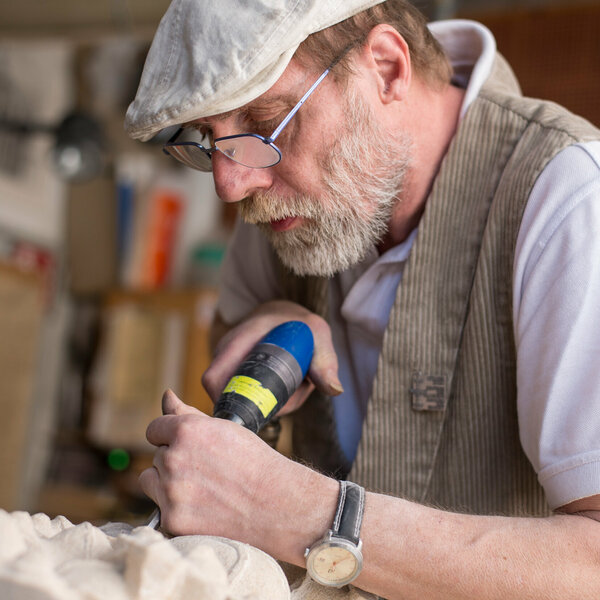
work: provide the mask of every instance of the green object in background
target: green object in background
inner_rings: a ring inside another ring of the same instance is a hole
[[[123,471],[129,467],[131,460],[129,453],[125,450],[120,448],[110,450],[108,454],[107,461],[111,469],[118,471]]]
[[[216,243],[207,243],[195,248],[193,252],[193,260],[219,265],[224,257],[225,247],[223,244],[215,242]]]
[[[194,248],[191,254],[190,275],[190,284],[197,285],[218,286],[219,280],[219,273],[221,265],[225,252],[225,244],[218,241],[204,243]]]

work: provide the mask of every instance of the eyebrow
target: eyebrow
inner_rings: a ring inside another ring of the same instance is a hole
[[[203,117],[196,119],[185,124],[185,126],[206,126],[210,125],[209,118],[211,122],[215,121],[219,122],[227,119],[235,115],[240,113],[242,109],[240,108],[213,116]]]
[[[183,127],[206,126],[210,126],[210,122],[219,122],[240,114],[244,112],[255,110],[267,109],[279,103],[283,104],[291,109],[298,101],[297,94],[287,93],[280,94],[272,98],[264,99],[258,98],[250,102],[253,106],[245,105],[239,108],[212,116],[202,117],[187,123]]]

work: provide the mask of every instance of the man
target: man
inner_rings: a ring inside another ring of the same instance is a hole
[[[157,34],[126,126],[132,135],[146,140],[163,127],[183,123],[208,135],[204,148],[172,140],[164,149],[189,166],[212,171],[220,199],[240,203],[241,217],[227,258],[216,329],[217,354],[203,381],[215,399],[244,355],[274,325],[293,318],[306,321],[315,335],[315,353],[307,381],[284,410],[294,410],[295,451],[317,471],[279,455],[243,428],[199,414],[168,392],[162,402],[166,414],[149,425],[147,438],[158,447],[153,468],[142,473],[141,486],[161,507],[164,527],[172,532],[222,535],[253,544],[284,561],[304,566],[306,548],[310,575],[328,586],[347,582],[387,598],[598,598],[600,591],[600,451],[598,344],[594,314],[600,277],[597,258],[600,228],[600,132],[556,105],[522,98],[509,68],[496,53],[491,33],[475,23],[451,21],[427,26],[406,1],[280,2],[210,3],[189,0],[172,4]],[[330,528],[336,534],[333,551],[323,537]]]

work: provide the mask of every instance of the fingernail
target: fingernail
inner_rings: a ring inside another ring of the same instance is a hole
[[[338,381],[334,381],[336,382],[329,382],[328,386],[329,388],[329,393],[332,395],[338,395],[344,392],[344,390],[340,382]]]
[[[173,394],[172,390],[170,388],[164,391],[161,401],[162,414],[167,414],[168,411],[167,406],[169,395]]]

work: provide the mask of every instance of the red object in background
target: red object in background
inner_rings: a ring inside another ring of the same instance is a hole
[[[43,279],[44,293],[44,304],[47,306],[51,304],[54,293],[55,285],[56,264],[54,256],[50,251],[29,242],[19,241],[14,243],[12,251],[9,257],[9,262],[21,270],[25,272],[38,274]]]

